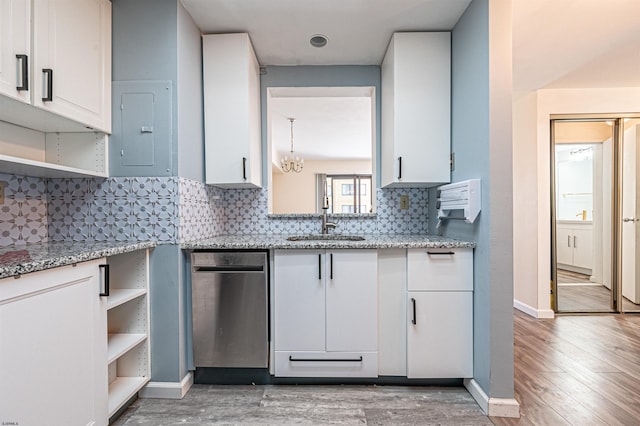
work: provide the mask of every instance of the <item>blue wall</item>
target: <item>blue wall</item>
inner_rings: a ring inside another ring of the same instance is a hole
[[[167,80],[172,82],[170,146],[161,148],[170,151],[171,161],[170,172],[162,171],[162,175],[177,176],[203,181],[204,173],[204,163],[202,129],[201,50],[199,31],[178,0],[112,0],[113,66],[112,76],[114,81],[148,81]],[[150,263],[150,306],[152,321],[151,335],[152,381],[167,382],[180,382],[187,373],[185,338],[187,330],[185,303],[187,281],[184,274],[185,260],[179,245],[173,244],[159,245],[152,253]],[[175,210],[175,224],[177,229],[178,209]],[[173,189],[177,197],[177,183]],[[179,155],[185,156],[179,164]],[[179,116],[183,122],[181,132]],[[184,141],[177,140],[179,135],[183,137]]]
[[[507,62],[495,64],[491,62],[496,44],[489,23],[493,0],[473,0],[452,32],[452,150],[455,154],[456,163],[451,182],[474,178],[482,179],[482,212],[472,226],[461,221],[451,221],[443,226],[442,233],[447,236],[476,240],[474,261],[474,378],[491,398],[513,398],[513,307],[512,233],[511,146],[511,117],[499,115],[506,109],[510,109],[510,95],[507,106],[494,103],[496,91],[511,90],[511,80],[496,83],[496,75],[501,75],[506,71],[495,68]],[[431,226],[435,224],[437,215],[433,206],[430,212]],[[504,138],[494,136],[500,127],[508,133]],[[435,205],[435,189],[430,192],[430,207]],[[505,52],[499,51],[496,55],[501,56]]]
[[[266,68],[266,73],[261,76],[261,130],[263,159],[263,182],[268,182],[270,155],[267,149],[267,87],[357,87],[371,86],[375,87],[376,117],[376,170],[380,170],[380,113],[381,75],[379,66],[271,66]],[[380,187],[380,177],[378,172],[376,186]]]
[[[158,155],[170,157],[162,164],[170,162],[169,172],[165,167],[150,167],[147,176],[178,176],[204,182],[203,114],[201,40],[200,31],[178,0],[112,0],[112,31],[113,35],[112,50],[112,77],[114,81],[170,81],[172,85],[171,90],[171,133],[168,146],[161,146],[157,148],[164,151]]]

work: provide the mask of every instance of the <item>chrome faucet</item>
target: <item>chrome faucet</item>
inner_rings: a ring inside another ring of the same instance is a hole
[[[337,223],[330,222],[328,221],[327,212],[329,207],[328,202],[328,197],[324,197],[322,220],[322,225],[321,229],[322,234],[328,234],[329,227],[330,228],[335,229],[337,225]]]

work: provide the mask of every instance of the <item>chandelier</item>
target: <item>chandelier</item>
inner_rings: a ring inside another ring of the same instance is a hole
[[[291,134],[291,147],[290,151],[291,155],[291,159],[286,155],[280,160],[281,168],[285,173],[294,172],[299,173],[303,170],[304,160],[298,156],[294,156],[294,152],[293,123],[296,120],[293,118],[287,118],[290,122]]]

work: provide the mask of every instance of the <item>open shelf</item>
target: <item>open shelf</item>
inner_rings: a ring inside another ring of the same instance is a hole
[[[130,350],[138,344],[147,338],[147,334],[133,334],[117,333],[117,334],[108,334],[108,363],[111,363]]]
[[[108,417],[110,417],[132,397],[149,381],[149,377],[117,377],[114,381],[109,384]]]
[[[108,177],[109,174],[56,164],[32,160],[0,154],[0,169],[5,173],[46,178],[84,177]]]
[[[147,249],[111,256],[107,260],[110,267],[110,294],[107,300],[107,320],[108,342],[107,354],[109,387],[108,408],[109,418],[115,413],[143,387],[147,384],[150,378],[149,305],[148,295],[149,281],[149,254]]]
[[[143,288],[139,289],[112,289],[109,296],[107,306],[108,311],[129,301],[146,294],[146,289]]]

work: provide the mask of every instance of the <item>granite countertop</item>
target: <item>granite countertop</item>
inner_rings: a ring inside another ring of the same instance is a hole
[[[101,258],[153,247],[157,244],[152,242],[53,242],[46,243],[29,244],[4,248],[0,248],[0,279],[48,269]]]
[[[229,235],[182,243],[180,248],[188,250],[213,249],[321,249],[352,249],[365,248],[369,249],[388,248],[475,248],[475,242],[431,235],[395,235],[363,234],[364,240],[360,241],[338,240],[317,240],[287,241],[288,235],[245,235],[237,236]]]

